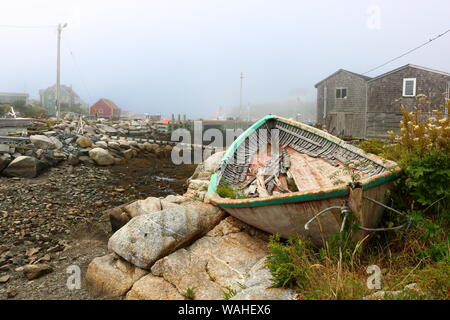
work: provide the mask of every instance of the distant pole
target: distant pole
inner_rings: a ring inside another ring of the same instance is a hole
[[[242,106],[243,88],[243,72],[241,72],[240,75],[240,101],[238,115],[242,112]],[[237,128],[237,115],[235,118],[235,131]]]
[[[56,102],[55,106],[56,110],[55,111],[57,119],[59,120],[61,116],[60,109],[60,51],[61,33],[63,28],[67,27],[67,23],[63,24],[65,25],[58,24],[57,33],[57,71],[56,92]]]
[[[242,105],[243,89],[243,74],[241,71],[240,78],[240,110],[242,110]]]

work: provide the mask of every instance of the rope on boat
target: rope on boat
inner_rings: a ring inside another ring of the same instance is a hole
[[[305,230],[309,230],[309,224],[316,219],[321,215],[326,212],[334,209],[338,209],[342,211],[342,208],[344,207],[338,206],[332,206],[334,207],[330,207],[323,210],[318,213],[312,218],[304,225]]]
[[[343,232],[348,216],[352,212],[347,205],[347,201],[343,206],[334,206],[327,208],[323,210],[318,213],[307,222],[304,226],[305,230],[309,230],[309,224],[323,214],[327,212],[335,209],[339,209],[344,216],[341,225],[339,232]],[[408,231],[414,220],[412,218],[408,218],[408,220],[403,224],[395,227],[379,228],[370,228],[359,226],[359,229],[370,232],[378,232],[398,230],[405,229],[403,230]],[[404,214],[375,200],[367,197],[362,197],[369,200],[385,208],[400,214],[402,215]]]
[[[363,198],[373,202],[376,204],[380,205],[381,206],[398,214],[403,215],[404,215],[403,213],[384,204],[378,201],[373,199],[366,196],[363,196]]]
[[[372,232],[389,231],[404,229],[406,230],[404,231],[408,231],[409,227],[412,225],[413,221],[413,219],[412,218],[408,218],[407,222],[399,226],[387,228],[368,228],[359,226],[360,229],[366,231]]]

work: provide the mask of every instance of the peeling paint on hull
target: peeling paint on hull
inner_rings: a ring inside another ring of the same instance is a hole
[[[333,206],[341,206],[348,196],[301,202],[278,204],[265,206],[231,207],[221,205],[227,200],[215,195],[211,197],[212,202],[220,206],[231,215],[255,227],[272,234],[278,234],[285,239],[291,236],[302,236],[307,238],[317,245],[322,245],[324,240],[339,230],[341,223],[339,210],[334,210],[321,216],[310,224],[309,230],[305,230],[304,226],[307,221],[320,211]],[[370,201],[364,199],[361,217],[359,217],[361,225],[365,227],[372,228],[376,227],[379,223],[382,217],[384,209]],[[364,195],[384,203],[386,202],[386,192],[389,188],[391,184],[383,184],[383,185],[364,191]],[[361,239],[368,233],[361,231],[356,238]]]
[[[277,233],[284,238],[294,235],[300,235],[308,238],[318,245],[323,244],[323,240],[339,230],[341,223],[339,210],[333,210],[325,214],[310,224],[309,230],[305,230],[304,226],[306,222],[319,212],[333,206],[342,206],[345,200],[349,200],[349,191],[346,183],[335,186],[325,186],[312,190],[305,190],[297,192],[280,194],[261,198],[237,199],[229,199],[221,198],[216,192],[216,187],[222,175],[215,174],[211,178],[209,192],[211,201],[222,208],[233,216],[247,223],[260,229],[273,234]],[[386,191],[390,189],[392,185],[391,181],[395,180],[400,174],[400,168],[394,163],[363,151],[346,143],[342,140],[314,128],[275,116],[268,116],[256,123],[239,137],[226,153],[223,160],[225,166],[242,143],[268,121],[276,121],[285,122],[298,127],[316,136],[332,150],[343,150],[352,156],[373,162],[379,169],[370,172],[360,181],[363,187],[363,196],[369,197],[382,203],[386,203]],[[362,205],[360,211],[355,213],[360,225],[367,228],[376,228],[381,220],[384,208],[368,200],[362,200]],[[367,231],[361,231],[354,237],[360,239],[367,235]]]

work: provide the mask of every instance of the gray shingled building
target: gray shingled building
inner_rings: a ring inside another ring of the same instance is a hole
[[[383,138],[387,136],[387,131],[399,129],[399,123],[401,119],[401,104],[411,109],[417,104],[417,95],[425,94],[431,102],[431,107],[445,103],[445,98],[449,98],[450,84],[450,73],[448,73],[409,64],[378,76],[372,78],[342,69],[339,70],[315,85],[317,89],[317,121],[326,127],[328,131],[335,135],[346,138]]]

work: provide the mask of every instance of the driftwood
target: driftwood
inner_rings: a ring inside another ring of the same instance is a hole
[[[290,166],[290,157],[288,153],[284,148],[282,152],[273,154],[271,158],[267,161],[264,167],[258,168],[258,173],[254,176],[249,178],[242,188],[248,197],[264,197],[272,195],[274,192],[279,193],[286,193],[291,192],[288,187],[285,187],[279,179],[280,175],[286,175]]]
[[[267,197],[270,195],[266,188],[266,187],[263,174],[262,175],[261,168],[258,172],[256,177],[257,191],[260,197]]]

